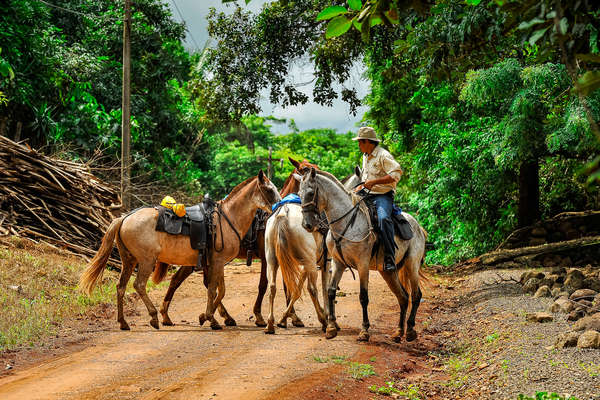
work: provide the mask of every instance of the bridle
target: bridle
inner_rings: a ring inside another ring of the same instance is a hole
[[[218,219],[221,237],[221,249],[217,250],[216,246],[214,246],[216,252],[220,252],[224,250],[224,245],[223,226],[221,220],[221,216],[223,216],[230,226],[234,232],[241,247],[242,239],[238,231],[231,221],[223,211],[222,208],[222,202],[217,203],[216,211],[215,211],[218,215]],[[257,178],[256,184],[258,188],[260,195],[265,203],[270,203],[270,201],[260,186],[260,183]]]
[[[368,225],[369,223],[369,229],[366,235],[359,240],[353,240],[346,237],[345,235],[347,231],[354,223],[359,211],[360,203],[364,200],[364,196],[352,207],[340,217],[332,221],[328,221],[325,215],[325,219],[328,223],[330,231],[338,252],[340,254],[341,258],[345,265],[351,266],[344,258],[341,246],[341,240],[344,239],[354,243],[361,242],[369,237],[373,233],[373,229],[370,223],[369,217],[367,214]],[[307,202],[301,202],[302,214],[312,212],[319,216],[318,204],[319,186],[315,184],[314,194],[311,200]],[[334,231],[332,225],[348,216],[351,212],[352,214],[341,234]],[[324,220],[319,220],[320,224]]]

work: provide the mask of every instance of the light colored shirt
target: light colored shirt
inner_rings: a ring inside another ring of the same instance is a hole
[[[363,153],[362,175],[361,179],[364,181],[380,178],[389,175],[394,179],[394,182],[386,184],[378,184],[372,187],[370,192],[374,194],[383,194],[391,191],[395,191],[396,185],[400,178],[402,173],[400,166],[389,152],[380,146],[378,144],[369,155]]]

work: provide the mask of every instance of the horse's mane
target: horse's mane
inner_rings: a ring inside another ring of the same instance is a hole
[[[292,179],[295,179],[293,175],[297,170],[295,168],[292,172],[284,182],[282,188],[281,193],[283,193],[289,184]]]
[[[257,178],[254,176],[247,179],[236,186],[229,194],[225,200],[224,198],[224,203],[231,199],[233,196],[239,192],[252,181]]]
[[[341,180],[341,182],[344,186],[348,180],[354,175],[356,174],[352,173],[348,175]]]
[[[321,175],[327,177],[333,181],[336,184],[346,193],[348,193],[348,191],[338,179],[332,174],[328,172],[321,170],[316,170],[317,175]]]

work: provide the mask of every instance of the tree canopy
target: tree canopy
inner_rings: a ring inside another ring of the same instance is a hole
[[[313,102],[327,106],[340,97],[354,113],[359,105],[368,106],[362,122],[375,127],[385,145],[403,165],[405,178],[398,185],[396,200],[425,226],[437,248],[428,255],[430,261],[449,263],[486,251],[500,243],[513,228],[565,211],[598,208],[599,140],[596,123],[600,118],[598,11],[590,1],[485,1],[428,0],[271,1],[255,14],[239,6],[229,13],[210,12],[208,29],[215,45],[200,53],[190,53],[182,46],[186,26],[175,21],[162,0],[146,0],[132,4],[132,144],[134,187],[139,189],[138,202],[151,202],[160,190],[179,190],[192,197],[208,192],[217,199],[266,165],[270,147],[274,164],[273,179],[279,186],[293,167],[276,161],[304,157],[342,179],[362,158],[350,132],[337,132],[334,126],[300,132],[292,120],[280,120],[260,114],[260,95],[267,92],[271,102],[285,107]],[[105,0],[56,0],[50,5],[34,0],[12,0],[0,10],[0,134],[13,136],[71,159],[115,165],[120,154],[122,22],[122,3]],[[308,95],[290,73],[295,65],[309,62],[314,68],[314,91]],[[371,85],[367,97],[359,98],[349,73],[358,64]]]

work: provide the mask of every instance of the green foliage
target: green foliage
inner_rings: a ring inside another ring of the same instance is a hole
[[[102,0],[84,4],[70,0],[59,1],[61,7],[82,13],[74,15],[62,9],[49,7],[43,3],[23,0],[12,0],[0,18],[0,46],[4,51],[0,60],[0,90],[4,95],[0,116],[5,117],[9,134],[13,132],[17,122],[24,122],[21,139],[30,139],[30,144],[75,147],[79,157],[86,158],[99,147],[115,159],[120,153],[122,46],[122,3]],[[201,112],[193,107],[185,88],[191,63],[190,57],[181,44],[184,34],[184,26],[173,21],[165,5],[157,0],[135,3],[132,16],[132,93],[131,98],[132,116],[132,158],[145,161],[136,163],[137,172],[152,172],[151,164],[160,163],[163,147],[183,148],[195,139],[194,133],[200,131]],[[196,161],[200,161],[202,153],[190,155]]]
[[[373,366],[369,364],[363,364],[356,362],[350,362],[347,370],[351,377],[358,380],[361,380],[370,376],[376,375]]]
[[[536,392],[536,393],[535,397],[531,397],[521,394],[518,395],[517,400],[578,400],[576,397],[572,396],[565,397],[553,392],[552,393],[544,392]]]
[[[401,393],[399,392],[401,391],[394,387],[394,382],[392,381],[387,381],[389,382],[385,382],[385,386],[378,387],[377,385],[373,385],[369,386],[369,391],[373,393],[384,395],[390,395],[394,393]]]
[[[519,186],[515,172],[523,161],[533,157],[540,158],[540,201],[542,216],[553,216],[561,211],[594,208],[597,189],[585,187],[585,176],[581,176],[582,160],[570,159],[571,154],[584,158],[598,147],[583,113],[579,100],[568,92],[568,79],[564,66],[547,63],[524,68],[515,59],[507,59],[489,68],[470,72],[462,86],[446,83],[434,85],[422,79],[418,86],[407,83],[402,88],[412,90],[413,96],[400,108],[391,108],[395,118],[414,121],[414,117],[404,116],[407,110],[419,109],[420,119],[405,127],[405,132],[392,130],[386,135],[392,140],[399,138],[398,143],[390,142],[392,152],[406,152],[398,157],[406,172],[407,180],[402,183],[399,192],[400,201],[409,212],[416,214],[429,233],[429,239],[436,244],[435,250],[428,252],[429,261],[446,264],[482,253],[497,245],[516,225]],[[380,79],[372,97],[387,93],[388,88],[385,79]],[[596,96],[590,96],[588,102],[596,113]],[[396,119],[387,124],[396,124]]]
[[[294,132],[284,135],[273,135],[270,131],[271,126],[266,124],[267,119],[258,117],[246,117],[244,121],[244,128],[249,130],[252,137],[256,138],[253,150],[240,143],[238,138],[234,137],[231,142],[227,140],[228,134],[215,135],[211,138],[213,142],[210,146],[215,148],[214,157],[209,163],[209,167],[201,170],[188,165],[184,169],[189,179],[197,179],[204,190],[209,191],[214,198],[221,198],[231,191],[236,185],[250,176],[258,173],[260,169],[266,170],[268,155],[268,146],[273,147],[272,157],[277,160],[283,160],[282,164],[274,162],[273,180],[277,187],[281,188],[283,183],[293,169],[292,165],[288,162],[288,156],[299,160],[306,159],[323,169],[334,174],[341,179],[353,171],[353,166],[360,162],[360,154],[357,144],[351,140],[353,133],[339,134],[334,130],[328,129],[317,129],[300,132]]]
[[[340,15],[343,14],[347,13],[348,11],[345,7],[339,6],[330,6],[325,9],[318,14],[316,18],[317,21],[326,20],[331,19]]]

